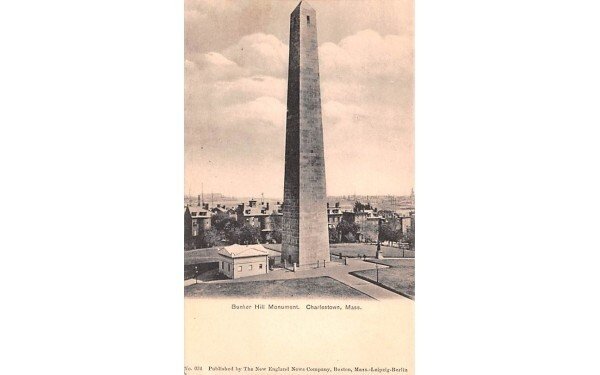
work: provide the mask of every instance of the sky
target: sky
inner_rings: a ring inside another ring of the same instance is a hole
[[[289,26],[289,16],[299,1],[235,0],[185,0],[185,190],[193,194],[216,192],[236,196],[261,196],[280,198],[283,193]],[[354,0],[336,1],[310,0],[317,17],[327,195],[408,195],[414,184],[414,8],[412,0]]]

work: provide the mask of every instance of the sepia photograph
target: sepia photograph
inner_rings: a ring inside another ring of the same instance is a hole
[[[414,89],[413,4],[405,0],[373,1],[229,1],[187,0],[185,8],[185,133],[184,268],[186,297],[300,298],[415,299]]]

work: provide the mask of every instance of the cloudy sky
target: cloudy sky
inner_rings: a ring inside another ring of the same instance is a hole
[[[282,197],[283,193],[289,18],[298,1],[244,0],[185,0],[185,181],[186,193],[198,194],[203,183],[205,193],[220,192],[228,195]],[[338,1],[310,0],[317,14],[323,121],[328,195],[361,194],[409,194],[414,182],[414,151],[413,0],[354,0]]]

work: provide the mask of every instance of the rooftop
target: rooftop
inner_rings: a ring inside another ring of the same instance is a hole
[[[232,258],[245,257],[260,256],[264,256],[270,253],[260,244],[244,245],[234,244],[229,246],[225,246],[217,251],[221,255]]]

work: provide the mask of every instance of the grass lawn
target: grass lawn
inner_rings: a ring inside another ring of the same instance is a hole
[[[415,262],[414,259],[371,259],[370,262],[375,263],[386,265],[392,267],[404,267],[413,268],[414,270],[414,266]]]
[[[361,243],[341,243],[337,244],[330,244],[330,253],[333,255],[338,255],[341,251],[343,256],[357,257],[359,255],[365,255],[368,257],[374,257],[376,254],[377,246],[369,244]],[[402,250],[392,247],[385,246],[381,246],[381,249],[385,257],[402,257]],[[408,251],[406,251],[406,256],[410,256]],[[413,257],[415,252],[412,252]]]
[[[336,244],[330,244],[330,253],[333,255],[338,255],[341,250],[343,256],[357,257],[360,253],[361,257],[363,254],[369,257],[374,257],[376,253],[376,245],[361,243],[340,243]],[[386,246],[381,246],[384,256],[391,257],[402,257],[402,252],[400,249]],[[281,252],[281,244],[264,244],[263,246],[269,249]],[[405,257],[414,257],[414,251],[407,251],[405,251]]]
[[[281,253],[281,249],[282,245],[280,244],[263,244],[264,247],[270,250],[272,250]]]
[[[214,247],[212,248],[205,248],[201,249],[189,250],[184,252],[184,264],[189,265],[203,263],[215,262],[219,262],[218,247]]]
[[[379,269],[379,282],[388,287],[407,295],[414,297],[415,295],[415,282],[414,278],[415,274],[414,267],[414,259],[381,259],[372,261],[390,266],[392,268]],[[365,277],[370,280],[375,282],[377,278],[377,270],[366,270],[351,273]]]
[[[330,253],[336,257],[341,251],[343,256],[356,257],[363,254],[369,257],[374,257],[376,253],[376,245],[361,243],[340,243],[340,244],[330,244]],[[218,247],[206,248],[185,251],[184,254],[185,265],[190,265],[202,263],[215,262],[219,262]],[[269,252],[269,257],[275,257],[277,264],[281,256],[281,244],[262,244]],[[402,250],[393,247],[381,246],[384,257],[402,257]],[[406,251],[405,252],[405,257],[414,257],[414,251]]]
[[[242,282],[224,283],[211,283],[195,284],[185,287],[185,297],[235,297],[258,298],[342,298],[371,299],[368,296],[346,285],[328,277],[318,277],[315,278]]]

